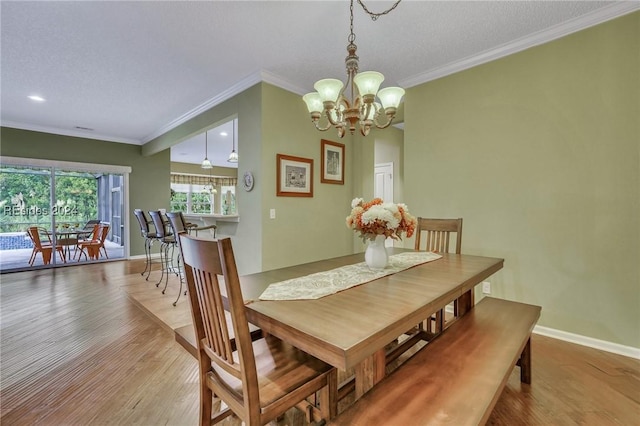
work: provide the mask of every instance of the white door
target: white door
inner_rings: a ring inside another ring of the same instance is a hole
[[[393,163],[380,163],[375,165],[374,178],[374,197],[383,199],[386,202],[393,202]],[[393,246],[393,240],[389,238],[385,241],[385,246]]]

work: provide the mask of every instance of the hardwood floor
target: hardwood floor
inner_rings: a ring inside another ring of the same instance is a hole
[[[139,275],[144,265],[139,261],[124,261],[0,275],[0,379],[0,423],[4,425],[194,425],[198,423],[198,399],[197,368],[195,359],[175,341],[171,330],[190,323],[188,300],[182,296],[175,308],[171,304],[177,295],[177,279],[172,276],[165,296],[155,285],[159,274],[153,273],[151,283]],[[533,335],[533,382],[531,386],[520,384],[518,370],[514,372],[489,421],[493,425],[640,425],[640,361],[540,336]],[[303,417],[291,411],[281,424],[304,425]],[[231,417],[221,424],[237,426],[241,423]]]

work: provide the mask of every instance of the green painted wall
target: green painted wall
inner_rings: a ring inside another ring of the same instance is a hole
[[[356,161],[352,142],[348,136],[340,140],[334,130],[319,132],[313,125],[300,96],[268,84],[262,84],[263,89],[262,154],[262,217],[264,246],[263,251],[263,266],[266,270],[352,253],[352,232],[346,227],[345,220],[350,211],[353,184],[352,165]],[[277,153],[313,159],[314,197],[276,197],[276,157]],[[320,183],[321,163],[321,138],[345,144],[345,185]],[[269,219],[269,211],[276,208],[276,219]]]
[[[232,237],[237,266],[241,275],[262,271],[262,241],[263,235],[261,218],[262,166],[262,138],[261,131],[262,93],[261,84],[257,84],[243,92],[213,107],[142,146],[142,155],[152,155],[158,152],[169,151],[170,147],[204,131],[237,117],[238,121],[237,149],[239,156],[237,175],[242,176],[248,169],[255,174],[255,187],[250,193],[239,188],[237,192],[237,204],[240,223],[225,225],[226,236]],[[168,162],[165,167],[182,168],[176,162],[172,167]]]
[[[405,198],[414,214],[435,217],[464,217],[462,253],[505,257],[505,268],[490,279],[494,296],[541,305],[543,309],[539,325],[634,347],[640,347],[640,100],[640,13],[634,13],[529,50],[407,90],[405,112]]]
[[[132,170],[129,179],[129,199],[131,211],[136,208],[147,210],[168,207],[171,192],[167,189],[170,185],[169,162],[170,157],[168,149],[147,157],[142,155],[140,146],[38,132],[2,127],[1,132],[0,154],[5,156],[113,165],[130,166]],[[140,235],[140,229],[134,215],[131,213],[129,218],[130,230],[129,234],[130,244],[130,256],[144,255],[143,240]]]

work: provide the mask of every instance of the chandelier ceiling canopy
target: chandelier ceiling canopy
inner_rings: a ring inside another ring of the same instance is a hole
[[[366,71],[358,73],[359,58],[356,54],[355,35],[353,31],[353,0],[351,0],[350,9],[350,31],[347,48],[348,54],[345,60],[347,75],[346,85],[338,79],[324,79],[317,81],[314,85],[316,92],[309,93],[303,96],[312,120],[316,128],[321,131],[326,131],[334,125],[341,139],[344,135],[347,127],[352,135],[358,126],[362,135],[366,136],[372,126],[381,129],[387,128],[392,122],[394,118],[405,91],[399,87],[390,87],[378,90],[384,78],[383,74],[375,71]],[[368,15],[375,21],[379,17],[393,11],[401,0],[396,1],[390,8],[380,13],[371,13],[361,0],[357,0]],[[382,115],[386,116],[380,121]],[[376,103],[376,95],[379,101]]]

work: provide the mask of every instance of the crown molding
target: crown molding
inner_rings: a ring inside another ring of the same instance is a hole
[[[582,16],[551,27],[486,51],[420,74],[398,81],[399,85],[404,88],[408,88],[456,73],[488,62],[496,60],[527,49],[536,46],[549,42],[582,30],[636,11],[640,9],[640,1],[621,1]]]
[[[142,145],[142,141],[134,139],[114,137],[114,136],[102,134],[98,134],[88,131],[73,130],[54,127],[37,125],[3,120],[0,124],[3,127],[19,129],[52,134],[98,140],[102,141],[122,143],[137,145]]]
[[[408,88],[488,62],[501,58],[562,37],[635,11],[640,10],[640,1],[621,1],[578,18],[563,23],[484,52],[411,77],[398,82],[401,87]],[[265,82],[302,96],[306,91],[298,86],[292,84],[281,77],[268,71],[261,70],[246,77],[223,92],[177,118],[143,139],[139,144],[143,144],[158,137],[211,108],[227,100],[260,82]]]
[[[263,70],[261,73],[262,77],[262,81],[273,85],[280,88],[291,92],[297,94],[301,96],[309,91],[291,83],[279,76],[270,72]]]
[[[153,133],[147,136],[143,140],[143,144],[156,138],[206,111],[219,104],[246,90],[256,84],[262,81],[262,72],[256,72],[241,80],[218,95],[214,96],[198,106],[170,122]]]
[[[216,96],[206,101],[202,104],[191,110],[144,138],[143,143],[145,143],[156,138],[202,113],[207,110],[218,105],[258,83],[265,82],[295,93],[300,93],[305,92],[300,88],[290,83],[281,77],[267,71],[263,70],[254,73],[248,76]]]

